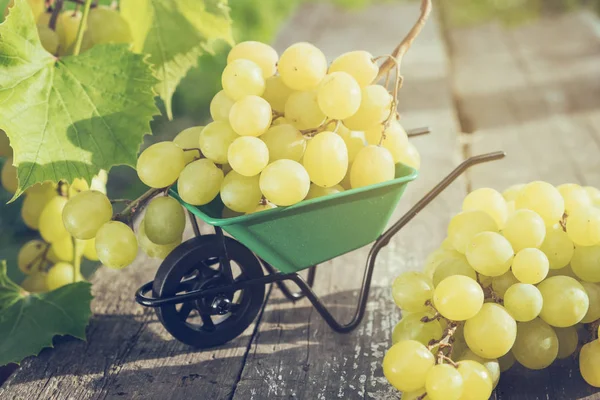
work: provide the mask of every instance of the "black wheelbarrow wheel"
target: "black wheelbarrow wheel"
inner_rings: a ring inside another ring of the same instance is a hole
[[[234,239],[225,236],[225,246],[220,238],[214,235],[206,235],[193,238],[177,247],[162,263],[156,275],[153,285],[153,290],[155,298],[166,298],[187,293],[195,290],[222,287],[222,291],[203,297],[199,297],[182,304],[159,306],[156,310],[159,319],[168,332],[179,341],[195,347],[204,348],[222,345],[240,335],[253,321],[260,311],[264,300],[265,286],[260,284],[247,286],[237,291],[228,288],[232,283],[246,281],[264,276],[260,263],[252,252]],[[231,274],[223,261],[229,259]]]

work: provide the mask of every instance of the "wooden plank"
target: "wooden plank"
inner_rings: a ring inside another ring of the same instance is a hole
[[[442,241],[451,210],[456,210],[459,200],[464,194],[464,186],[457,182],[401,232],[379,256],[367,313],[364,321],[356,331],[349,334],[334,333],[306,299],[292,304],[284,299],[278,289],[274,289],[251,348],[233,399],[270,399],[274,398],[325,399],[398,398],[398,393],[384,379],[380,365],[385,352],[390,346],[391,330],[401,315],[391,299],[390,283],[402,271],[421,268],[426,255]],[[422,175],[410,185],[395,215],[396,219],[458,163],[457,122],[448,83],[447,60],[435,15],[409,52],[404,63],[405,85],[401,93],[401,109],[406,127],[429,125],[434,130],[432,135],[414,140],[423,157]],[[389,54],[418,16],[418,4],[385,3],[372,6],[360,13],[345,12],[324,4],[304,6],[280,34],[275,46],[280,50],[297,41],[311,41],[325,52],[329,60],[348,50],[365,49],[375,55]],[[353,314],[368,247],[319,265],[315,290],[339,320],[348,321]]]
[[[556,184],[571,182],[600,187],[600,179],[598,166],[600,106],[600,56],[596,50],[600,46],[599,22],[592,14],[576,13],[556,18],[549,18],[511,30],[494,24],[468,29],[451,29],[448,33],[452,57],[454,91],[463,122],[474,132],[467,137],[467,152],[480,152],[501,147],[509,156],[503,161],[473,170],[470,175],[472,187],[493,187],[501,190],[512,184],[540,179]],[[579,373],[576,360],[559,361],[545,371],[530,371],[518,366],[504,374],[496,393],[496,399],[524,400],[544,398],[553,399],[600,399],[600,390],[592,388],[584,382]]]

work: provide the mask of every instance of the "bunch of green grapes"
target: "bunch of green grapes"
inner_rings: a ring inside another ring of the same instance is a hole
[[[406,392],[403,398],[439,400],[488,399],[500,376],[500,372],[508,369],[516,362],[535,370],[546,368],[556,360],[570,357],[582,346],[579,355],[580,372],[587,383],[600,388],[600,345],[598,327],[600,323],[600,189],[572,184],[556,186],[536,180],[528,184],[516,185],[501,193],[489,188],[476,189],[463,200],[462,211],[451,219],[445,241],[428,258],[423,272],[407,272],[397,277],[392,286],[394,302],[403,310],[403,317],[393,330],[393,345],[384,357],[383,368],[388,381],[399,390]]]
[[[195,127],[185,130],[172,142],[161,142],[150,147],[140,155],[137,167],[139,177],[147,185],[154,188],[164,188],[177,182],[179,195],[188,204],[199,206],[207,204],[219,196],[225,206],[223,216],[228,217],[296,204],[304,200],[388,181],[395,178],[395,164],[402,163],[418,169],[420,161],[419,156],[396,117],[395,100],[385,87],[375,83],[379,70],[371,54],[362,50],[342,54],[329,65],[323,53],[310,43],[296,43],[285,50],[280,57],[274,49],[264,43],[249,41],[237,44],[230,52],[221,79],[223,89],[215,95],[210,104],[210,111],[213,121],[204,127]]]
[[[81,240],[68,232],[62,220],[62,213],[70,198],[74,198],[83,193],[106,193],[106,185],[107,175],[103,171],[97,176],[93,178],[91,186],[81,179],[77,179],[70,185],[61,182],[57,185],[49,182],[38,184],[26,190],[21,210],[21,216],[26,226],[32,230],[39,231],[40,237],[25,243],[21,248],[18,254],[18,267],[27,276],[21,285],[26,290],[33,293],[43,292],[53,290],[72,282],[84,279],[74,266],[79,264],[82,256],[93,261],[98,261],[93,240]],[[4,132],[0,130],[0,157],[6,158],[1,173],[1,183],[3,188],[10,193],[15,193],[18,186],[17,169],[13,166],[12,153],[8,138]]]

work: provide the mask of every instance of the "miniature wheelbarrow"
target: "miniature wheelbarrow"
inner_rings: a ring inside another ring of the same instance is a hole
[[[206,348],[221,345],[240,335],[253,321],[263,306],[266,284],[276,283],[287,298],[292,301],[306,297],[333,330],[344,334],[354,330],[364,317],[377,255],[389,242],[392,237],[470,166],[505,157],[504,152],[494,152],[469,158],[456,168],[385,232],[383,232],[407,185],[419,175],[416,170],[401,164],[396,165],[395,179],[382,183],[309,200],[294,205],[231,218],[220,218],[224,205],[218,197],[212,203],[199,207],[192,206],[182,201],[174,190],[170,193],[189,211],[195,236],[174,249],[160,265],[154,280],[140,287],[136,294],[136,301],[143,306],[154,307],[159,319],[169,333],[179,341],[200,348]],[[345,324],[338,322],[312,289],[315,279],[317,265],[364,246],[373,243],[369,253],[355,313],[350,322]],[[213,226],[215,234],[201,235],[196,217]],[[300,292],[292,292],[283,281],[292,281],[300,288]],[[302,278],[297,272],[308,269],[307,279]]]

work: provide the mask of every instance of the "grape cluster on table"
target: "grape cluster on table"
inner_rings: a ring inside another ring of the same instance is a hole
[[[516,361],[528,369],[538,370],[550,366],[555,360],[578,356],[580,373],[589,385],[600,387],[600,189],[572,184],[564,184],[556,187],[541,180],[527,184],[515,185],[501,193],[489,188],[476,189],[463,200],[462,211],[450,220],[446,238],[440,247],[429,255],[422,272],[405,272],[395,279],[392,288],[394,301],[403,312],[402,318],[393,331],[393,344],[384,357],[383,368],[385,376],[394,387],[404,392],[402,399],[457,400],[487,400],[500,378],[500,372],[511,368]]]

